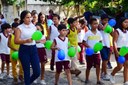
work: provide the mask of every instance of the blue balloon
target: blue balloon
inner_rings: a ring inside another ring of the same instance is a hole
[[[115,26],[116,24],[116,20],[114,19],[110,19],[108,23],[111,27]]]
[[[91,48],[86,48],[85,53],[86,51],[86,55],[90,56],[94,54],[94,50]]]
[[[48,27],[50,27],[53,23],[54,22],[50,19],[48,20],[47,21]]]
[[[65,58],[65,52],[62,50],[58,50],[58,59],[60,60],[64,60]]]
[[[122,64],[125,62],[125,57],[121,56],[118,57],[118,61],[121,65]]]

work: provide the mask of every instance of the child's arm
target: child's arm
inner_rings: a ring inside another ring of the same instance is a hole
[[[47,40],[50,40],[51,29],[51,25],[48,30],[47,29],[48,33]]]
[[[54,40],[51,47],[52,50],[58,50],[60,49],[56,47],[56,40]]]
[[[86,43],[87,42],[83,40],[83,45],[88,48],[90,48],[90,46]]]
[[[117,56],[118,58],[119,54],[117,47],[117,43],[118,37],[119,36],[116,30],[115,30],[113,34],[113,47],[116,58]]]
[[[11,45],[11,38],[12,38],[10,34],[8,41],[8,47],[13,50],[15,51],[19,50],[15,48]]]

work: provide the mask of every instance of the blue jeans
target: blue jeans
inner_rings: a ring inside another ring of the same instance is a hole
[[[24,74],[24,79],[25,85],[29,85],[36,79],[40,76],[40,72],[39,59],[37,50],[36,45],[26,46],[28,45],[20,45],[19,52],[19,58],[21,62],[23,68]],[[32,76],[30,78],[30,64],[31,64],[33,72]]]

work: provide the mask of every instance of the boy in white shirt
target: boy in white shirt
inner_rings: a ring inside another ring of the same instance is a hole
[[[83,42],[83,44],[86,46],[84,47],[91,48],[93,49],[94,45],[97,43],[102,41],[101,33],[97,30],[98,26],[98,24],[97,19],[93,18],[90,20],[90,24],[92,29],[86,32],[85,35]],[[88,84],[89,83],[89,79],[90,71],[92,67],[92,66],[96,67],[96,71],[97,81],[97,85],[104,85],[104,83],[100,81],[100,62],[101,58],[100,60],[101,56],[100,58],[100,52],[96,52],[98,53],[94,53],[94,54],[90,56],[86,55],[86,62],[87,64],[86,73],[85,77],[86,75],[85,83]]]
[[[60,24],[58,27],[58,32],[59,30],[60,35],[54,39],[52,46],[52,49],[57,51],[55,51],[55,56],[56,68],[55,83],[55,85],[59,85],[58,84],[60,73],[62,72],[63,66],[65,71],[65,72],[67,76],[68,84],[68,85],[72,85],[72,82],[70,70],[70,59],[68,55],[67,56],[68,48],[68,38],[66,37],[67,33],[66,26],[64,24]],[[57,57],[58,53],[58,50],[63,50],[65,55],[65,56],[64,60],[59,60],[58,55]]]

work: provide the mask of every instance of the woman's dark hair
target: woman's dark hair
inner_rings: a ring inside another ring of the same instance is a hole
[[[30,11],[26,10],[22,11],[22,12],[20,16],[20,23],[21,25],[24,21],[23,20],[26,16],[29,12],[30,14]]]
[[[47,17],[44,13],[40,12],[38,16],[38,23],[41,23],[41,21],[40,17],[43,15],[45,15],[45,18],[46,25],[47,29],[48,27],[47,23],[48,25],[47,21]]]
[[[89,24],[91,24],[95,21],[97,21],[97,19],[95,18],[91,18]]]
[[[123,31],[123,27],[122,23],[128,18],[122,17],[121,17],[118,23],[118,28],[122,31]]]

